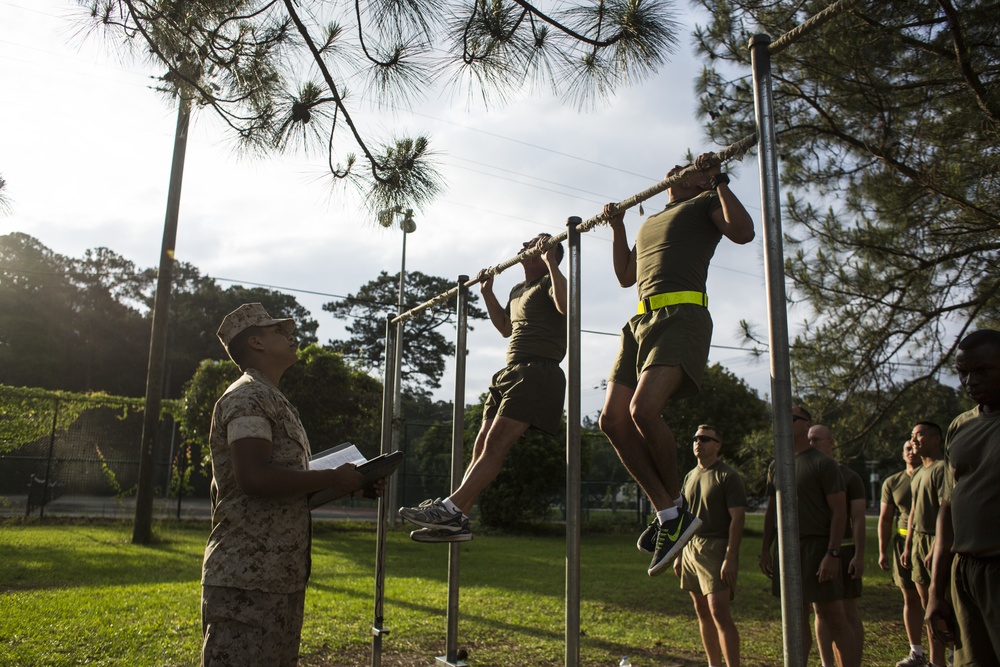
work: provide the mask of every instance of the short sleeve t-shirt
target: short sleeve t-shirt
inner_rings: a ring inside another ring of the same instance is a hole
[[[731,521],[730,508],[743,507],[747,505],[745,484],[739,474],[731,467],[722,461],[718,460],[707,468],[697,466],[686,474],[682,488],[683,495],[688,502],[689,510],[703,522],[697,533],[699,537],[728,538]]]
[[[668,204],[664,210],[648,218],[639,229],[636,239],[636,271],[638,295],[640,299],[663,293],[678,291],[705,292],[709,265],[722,234],[712,221],[711,214],[722,205],[715,191],[707,191],[687,200]]]
[[[831,494],[845,491],[845,484],[837,463],[831,458],[811,447],[795,456],[796,487],[798,500],[800,538],[813,537],[829,537],[832,514],[826,497]],[[775,495],[777,490],[775,486],[773,463],[768,474],[768,495]]]
[[[916,469],[911,479],[911,489],[912,497],[911,512],[914,531],[930,535],[935,535],[937,516],[944,494],[945,472],[945,463],[943,459],[938,459],[929,466],[922,466]]]
[[[232,463],[231,445],[238,440],[249,438],[269,440],[272,444],[271,463],[297,470],[307,470],[310,453],[309,443],[297,413],[278,388],[256,369],[250,369],[225,392],[215,405],[210,433],[213,479],[211,487],[212,509],[212,526],[203,561],[202,584],[275,593],[295,593],[305,589],[310,568],[311,519],[306,495],[283,498],[252,497],[244,493],[237,485]]]
[[[907,528],[911,503],[911,497],[910,476],[903,470],[886,478],[883,482],[881,490],[881,503],[894,505],[898,513],[898,520],[897,525],[901,528]]]
[[[1000,557],[1000,534],[995,523],[1000,513],[1000,412],[983,413],[978,407],[957,417],[950,426],[946,438],[946,497],[950,499],[954,533],[953,552],[980,557]]]
[[[534,281],[520,283],[512,289],[507,307],[507,313],[511,320],[512,330],[507,350],[506,362],[510,364],[533,359],[550,359],[557,362],[562,360],[566,352],[566,317],[558,311],[553,300],[553,287],[550,276],[547,274]]]

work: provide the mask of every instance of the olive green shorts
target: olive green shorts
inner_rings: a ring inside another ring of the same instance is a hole
[[[493,375],[484,407],[484,420],[490,420],[500,416],[527,423],[552,435],[558,434],[561,425],[565,393],[565,377],[558,361],[538,359],[510,364]]]
[[[651,366],[681,366],[686,376],[673,398],[697,395],[708,358],[713,326],[710,312],[703,306],[691,304],[679,304],[658,309],[646,314],[633,316],[622,329],[620,350],[611,370],[609,381],[633,388],[637,386],[640,374]]]
[[[910,556],[911,572],[911,580],[917,584],[928,586],[931,584],[931,574],[930,569],[925,566],[924,560],[928,555],[932,553],[935,535],[914,531],[911,541],[911,552]]]
[[[729,589],[721,577],[721,568],[724,561],[728,544],[728,538],[705,538],[694,535],[683,549],[681,562],[680,585],[681,589],[707,595]]]
[[[829,541],[827,537],[805,537],[800,539],[800,562],[803,596],[803,603],[822,602],[830,602],[844,599],[843,577],[836,577],[831,581],[820,583],[818,579],[818,569],[826,553]],[[780,561],[778,560],[777,547],[775,547],[774,562],[779,565],[775,569],[772,579],[772,592],[775,597],[780,597],[780,578],[779,573]]]
[[[905,547],[905,536],[901,535],[896,532],[892,538],[893,561],[892,568],[892,574],[893,580],[898,588],[910,590],[915,590],[915,585],[911,577],[911,572],[901,564],[901,557]]]
[[[956,621],[958,638],[955,649],[954,667],[995,667],[1000,664],[1000,557],[986,558],[974,558],[958,554],[953,561],[951,597]]]
[[[304,609],[305,591],[283,594],[214,586],[203,586],[201,610],[203,638],[201,667],[293,667],[297,665]]]

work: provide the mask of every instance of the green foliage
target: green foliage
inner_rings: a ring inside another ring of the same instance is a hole
[[[158,541],[148,546],[131,545],[128,523],[88,522],[45,524],[0,523],[0,549],[5,555],[0,581],[0,664],[63,667],[85,664],[106,667],[182,667],[196,664],[201,632],[198,616],[200,567],[208,523],[165,524],[157,528]],[[460,648],[469,651],[468,663],[507,667],[564,665],[565,534],[560,526],[551,533],[522,536],[480,534],[461,546]],[[581,546],[580,665],[614,665],[625,654],[637,665],[704,665],[704,655],[690,598],[670,573],[652,583],[645,574],[648,558],[634,549],[635,533],[589,533],[585,528]],[[301,663],[311,665],[361,665],[370,663],[374,525],[319,522],[314,525],[312,578],[306,600]],[[445,636],[444,614],[448,598],[445,550],[411,542],[407,529],[387,532],[385,622],[394,632],[383,645],[383,664],[427,664],[427,656],[441,655]],[[782,664],[782,627],[778,600],[770,595],[770,583],[756,567],[760,546],[760,515],[749,515],[742,547],[734,616],[743,640],[743,664],[753,667]],[[901,611],[902,600],[889,575],[877,567],[877,549],[867,557],[861,613],[866,633],[865,664],[891,664],[907,651]],[[874,516],[869,523],[869,544],[874,540]]]
[[[346,365],[339,354],[314,344],[300,349],[298,362],[284,374],[281,385],[282,391],[298,410],[314,453],[346,441],[354,442],[368,457],[377,453],[381,423],[381,385],[377,380]],[[239,368],[231,361],[204,360],[186,385],[183,400],[184,411],[180,421],[180,429],[185,445],[190,448],[195,488],[202,488],[209,477],[209,436],[214,405],[226,388],[241,376]]]
[[[743,380],[717,363],[706,368],[698,395],[669,402],[663,416],[673,432],[678,445],[678,463],[681,474],[695,466],[697,462],[693,455],[691,439],[700,424],[710,424],[720,429],[723,437],[723,444],[720,455],[731,462],[740,463],[744,457],[741,451],[742,444],[751,433],[766,427],[770,421],[770,413],[767,403]]]
[[[775,130],[779,140],[782,185],[789,189],[783,216],[792,223],[786,239],[786,268],[793,285],[793,299],[809,306],[802,333],[792,346],[794,379],[799,393],[819,397],[824,404],[855,401],[864,405],[866,429],[876,428],[882,414],[949,370],[950,357],[961,333],[996,321],[1000,306],[1000,189],[998,151],[1000,144],[1000,42],[996,37],[996,1],[917,0],[910,2],[863,3],[814,34],[797,41],[773,58]],[[827,5],[826,1],[700,0],[713,17],[696,35],[707,65],[698,86],[710,136],[724,144],[746,135],[755,127],[747,43],[750,34],[764,32],[776,37]]]
[[[107,248],[88,249],[80,259],[58,255],[29,235],[13,233],[0,237],[0,310],[6,315],[0,319],[0,383],[77,392],[100,391],[127,396],[145,396],[145,371],[149,352],[150,320],[157,270],[142,269]],[[316,342],[318,324],[292,296],[264,288],[234,285],[225,289],[187,263],[174,266],[166,361],[166,396],[177,398],[202,359],[226,359],[225,353],[214,332],[225,315],[243,303],[260,301],[272,316],[296,318],[298,339],[304,343]]]
[[[334,340],[329,343],[360,367],[370,370],[384,369],[384,358],[387,316],[397,314],[399,299],[399,274],[391,275],[383,270],[376,279],[361,286],[357,293],[348,295],[345,299],[325,303],[322,308],[339,320],[347,322],[346,328],[350,335],[346,340]],[[454,355],[454,345],[438,330],[442,325],[455,323],[455,302],[446,302],[427,309],[417,316],[405,321],[402,338],[402,384],[404,391],[416,395],[429,396],[432,389],[438,389],[447,359]],[[455,287],[458,281],[428,275],[418,271],[406,272],[403,306],[405,312]],[[477,307],[478,295],[470,293],[468,315],[469,322],[487,317],[486,312]]]
[[[24,444],[64,432],[80,419],[84,412],[101,408],[110,408],[119,412],[121,418],[143,410],[143,400],[100,393],[81,394],[77,393],[0,385],[0,452],[7,452],[16,449]],[[162,408],[163,413],[176,414],[178,408],[175,401],[164,401]]]
[[[481,495],[478,501],[479,520],[483,525],[508,528],[516,525],[547,520],[551,506],[565,501],[565,424],[558,438],[535,429],[531,429],[511,447],[500,473],[494,481]],[[424,497],[445,497],[449,490],[452,454],[452,423],[438,422],[429,428],[418,441],[411,446],[407,454],[408,475],[418,476]],[[476,439],[482,424],[483,406],[481,401],[478,405],[466,407],[464,418],[463,457],[463,474],[471,460]]]
[[[380,106],[409,102],[428,93],[439,82],[468,87],[470,95],[502,98],[533,83],[584,103],[609,96],[618,87],[634,84],[655,72],[675,46],[677,27],[672,3],[662,0],[586,0],[545,10],[533,4],[508,0],[417,0],[405,2],[382,0],[367,4],[247,0],[77,0],[89,10],[91,28],[105,32],[113,43],[167,70],[161,79],[163,91],[214,111],[231,130],[240,146],[251,151],[291,148],[322,151],[332,177],[360,182],[372,212],[397,205],[414,208],[427,204],[442,188],[426,137],[372,140],[354,113],[362,101]],[[356,104],[348,93],[348,86],[365,91]]]
[[[340,354],[316,345],[310,345],[299,351],[299,362],[286,372],[282,380],[283,392],[299,411],[314,453],[347,441],[354,442],[367,457],[378,455],[380,442],[382,398],[382,385],[378,380],[347,365]]]

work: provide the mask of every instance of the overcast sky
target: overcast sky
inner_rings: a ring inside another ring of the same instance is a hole
[[[620,91],[608,105],[583,113],[548,96],[518,99],[502,108],[469,107],[461,97],[438,89],[408,112],[356,111],[380,137],[429,135],[448,187],[444,195],[416,215],[417,229],[407,240],[407,269],[448,277],[475,273],[514,255],[522,242],[541,231],[560,233],[568,216],[592,217],[609,201],[620,201],[658,182],[687,153],[722,148],[708,145],[698,122],[693,85],[702,65],[694,56],[690,31],[697,19],[684,4],[686,27],[678,52],[654,79]],[[148,86],[155,71],[122,59],[95,35],[83,41],[76,35],[80,9],[72,0],[0,0],[0,68],[4,93],[0,103],[0,172],[7,181],[13,212],[0,220],[0,232],[26,232],[56,252],[79,258],[87,248],[105,246],[146,268],[158,264],[175,122],[175,107]],[[290,291],[318,319],[320,342],[344,336],[342,325],[321,309],[323,303],[354,292],[382,270],[394,273],[400,269],[401,231],[376,227],[350,188],[331,188],[323,157],[282,156],[253,160],[237,157],[217,121],[206,111],[194,118],[188,147],[175,256],[219,280],[258,284]],[[738,321],[745,318],[766,328],[767,316],[756,155],[734,169],[733,187],[754,218],[758,238],[744,247],[723,239],[711,267],[708,289],[715,330],[710,361],[722,363],[763,395],[769,394],[768,361],[731,348],[741,346]],[[600,408],[604,392],[599,388],[617,352],[617,332],[635,309],[636,290],[619,288],[612,269],[610,231],[602,226],[583,236],[582,327],[582,341],[582,407],[591,416]],[[483,321],[470,333],[466,401],[475,401],[504,360],[505,340]],[[523,275],[517,266],[497,278],[495,290],[502,297]],[[450,364],[438,397],[449,400],[455,392]],[[635,209],[625,217],[631,240],[642,220]],[[665,193],[645,204],[647,215],[666,204]]]

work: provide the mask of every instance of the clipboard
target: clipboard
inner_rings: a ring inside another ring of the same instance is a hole
[[[403,451],[394,451],[357,463],[357,469],[364,477],[364,487],[370,486],[379,480],[393,474],[405,458]],[[338,492],[330,489],[326,489],[312,493],[309,497],[309,508],[312,509],[350,494]],[[311,461],[328,455],[328,453],[342,449],[345,445],[341,445],[331,450],[327,450],[312,457]]]

